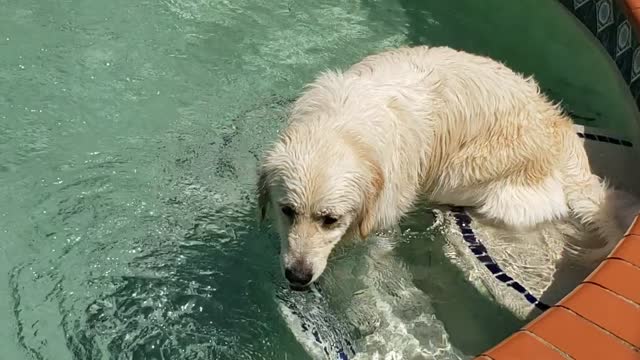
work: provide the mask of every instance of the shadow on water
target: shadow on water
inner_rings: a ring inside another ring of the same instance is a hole
[[[546,62],[550,52],[541,53],[540,45],[549,45],[549,49],[553,48],[548,41],[540,42],[545,37],[544,30],[539,27],[540,22],[558,16],[556,6],[549,1],[543,2],[531,0],[525,0],[517,4],[508,4],[498,0],[478,2],[471,0],[465,0],[452,3],[429,0],[425,1],[413,0],[398,0],[408,21],[407,39],[411,45],[449,46],[474,53],[489,56],[506,62],[511,68],[531,74],[537,69],[536,62]]]
[[[478,354],[502,340],[522,326],[524,322],[518,319],[487,295],[481,293],[470,284],[464,273],[448,259],[443,250],[445,243],[444,236],[439,236],[436,230],[432,239],[426,239],[416,234],[434,219],[429,210],[424,207],[419,207],[406,218],[402,225],[404,241],[397,250],[398,254],[406,263],[412,274],[415,286],[429,295],[437,316],[444,324],[453,346],[470,355]]]

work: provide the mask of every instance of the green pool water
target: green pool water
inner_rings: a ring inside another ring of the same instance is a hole
[[[608,58],[554,0],[372,1],[124,0],[0,0],[0,289],[0,359],[308,359],[278,311],[274,296],[280,278],[275,234],[256,223],[253,183],[257,155],[283,125],[286,107],[313,76],[322,69],[348,66],[363,56],[388,47],[409,44],[447,45],[492,56],[521,72],[535,75],[545,90],[585,124],[609,128],[632,136],[637,134],[635,108]],[[427,218],[419,212],[402,224],[412,243],[398,249],[398,257],[405,261],[418,286],[434,303],[431,315],[442,321],[453,346],[470,356],[506,336],[520,324],[474,290],[442,254],[441,242],[430,235]]]

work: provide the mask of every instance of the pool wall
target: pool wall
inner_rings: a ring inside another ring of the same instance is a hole
[[[605,261],[572,292],[550,309],[502,342],[478,356],[477,360],[512,360],[597,359],[640,360],[640,216],[638,216],[623,239]],[[640,45],[637,38],[640,33],[640,0],[559,0],[598,40],[615,63],[635,100],[636,105],[640,110]]]
[[[616,65],[622,77],[628,86],[637,106],[640,108],[640,45],[638,41],[640,18],[640,0],[559,0],[597,39]]]

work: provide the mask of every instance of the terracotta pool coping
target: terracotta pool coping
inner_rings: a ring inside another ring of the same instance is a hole
[[[481,360],[543,360],[566,359],[594,359],[636,360],[640,359],[640,216],[638,216],[623,239],[605,261],[572,292],[557,304],[508,338],[475,359]]]

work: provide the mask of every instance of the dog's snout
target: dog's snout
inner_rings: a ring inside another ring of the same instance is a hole
[[[304,266],[295,266],[293,267],[289,267],[285,269],[285,277],[291,284],[295,286],[302,287],[307,286],[311,281],[313,277],[313,274],[311,270]]]

